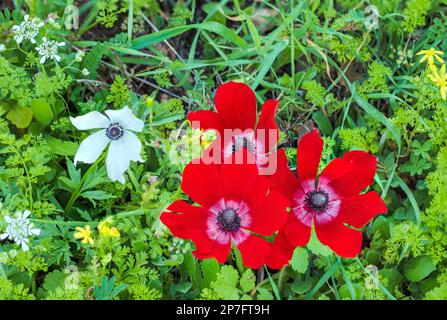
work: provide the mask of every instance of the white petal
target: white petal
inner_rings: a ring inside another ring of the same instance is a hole
[[[39,229],[31,229],[29,230],[31,234],[38,235],[40,234],[41,230]]]
[[[126,106],[120,110],[106,110],[105,112],[111,121],[112,123],[116,122],[120,124],[125,129],[131,130],[133,131],[140,132],[142,131],[144,126],[144,122],[136,117],[135,116],[130,109]]]
[[[22,250],[25,252],[29,250],[29,246],[27,245],[26,241],[22,240],[21,243]]]
[[[8,238],[9,236],[9,234],[5,233],[0,235],[0,240],[4,240]]]
[[[31,212],[29,210],[25,210],[23,213],[23,219],[25,219],[29,217]]]
[[[29,20],[29,15],[25,15],[24,18],[24,20],[25,22]]]
[[[4,219],[8,224],[12,222],[14,220],[9,216],[5,216]]]
[[[40,63],[43,64],[46,60],[46,56],[44,56],[40,59]]]
[[[129,131],[125,130],[123,136],[120,140],[124,144],[126,149],[126,153],[131,161],[138,161],[142,162],[141,156],[141,152],[142,146],[141,142],[135,134]]]
[[[106,135],[105,129],[102,129],[83,140],[75,156],[74,161],[75,166],[78,161],[85,163],[92,163],[96,161],[106,147],[110,140]]]
[[[130,162],[129,155],[127,154],[128,150],[127,146],[123,143],[123,139],[115,141],[111,141],[106,160],[107,171],[109,178],[113,181],[118,181],[123,184],[125,183],[124,172],[129,168]]]
[[[58,62],[61,60],[61,57],[57,55],[54,55],[55,60]]]
[[[74,117],[76,118],[70,117],[70,119],[72,123],[77,129],[82,130],[105,128],[109,126],[110,124],[110,120],[104,115],[97,111],[92,111],[82,116]]]

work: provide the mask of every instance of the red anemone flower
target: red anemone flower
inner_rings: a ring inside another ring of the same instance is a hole
[[[194,127],[205,130],[212,129],[216,130],[218,134],[218,139],[214,142],[220,144],[221,155],[221,159],[227,158],[242,148],[246,148],[254,158],[259,167],[263,167],[267,165],[269,160],[269,154],[275,147],[279,139],[279,131],[275,119],[275,114],[279,105],[279,101],[275,99],[269,99],[262,106],[259,118],[257,120],[257,107],[256,96],[249,86],[243,83],[232,82],[228,82],[218,87],[215,96],[215,105],[217,112],[202,110],[188,113],[187,119],[192,123]],[[213,143],[210,148],[215,147]]]
[[[181,200],[176,201],[167,208],[167,212],[163,212],[160,219],[171,231],[176,237],[193,240],[197,249],[192,253],[199,259],[215,258],[221,263],[225,262],[233,243],[239,250],[245,265],[252,268],[258,268],[264,264],[267,257],[270,253],[270,244],[258,235],[271,236],[284,225],[286,217],[287,199],[278,192],[270,189],[268,177],[259,175],[256,164],[207,164],[201,163],[188,164],[183,173],[181,188],[194,201],[200,205],[195,206]]]
[[[297,157],[297,177],[288,169],[287,160],[283,152],[278,152],[278,168],[276,174],[271,177],[271,187],[280,191],[290,200],[292,210],[284,227],[278,234],[272,246],[272,253],[267,262],[270,267],[279,268],[286,264],[291,257],[295,247],[306,245],[310,239],[312,225],[320,242],[328,246],[338,255],[344,257],[355,257],[361,250],[363,237],[361,231],[345,226],[347,224],[355,228],[361,228],[377,215],[387,212],[386,205],[377,193],[372,191],[361,194],[359,193],[373,183],[377,161],[375,157],[364,151],[354,151],[346,152],[343,157],[332,160],[318,176],[318,170],[324,142],[315,129],[302,137],[298,144]]]

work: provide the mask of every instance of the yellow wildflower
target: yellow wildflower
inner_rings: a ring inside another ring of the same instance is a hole
[[[428,49],[430,50],[423,50],[419,51],[416,55],[423,55],[422,59],[420,60],[420,64],[421,63],[427,60],[428,65],[432,65],[434,64],[434,60],[435,58],[438,62],[443,63],[444,61],[440,56],[444,55],[444,52],[437,50],[433,48]]]
[[[439,87],[441,96],[443,100],[447,100],[447,77],[446,66],[444,63],[441,68],[439,70],[435,69],[437,68],[431,69],[432,75],[431,73],[428,77],[432,80],[435,85]]]
[[[76,226],[76,230],[79,232],[74,233],[74,237],[77,239],[82,239],[81,242],[81,243],[85,244],[89,243],[92,244],[94,243],[93,237],[92,239],[91,235],[92,232],[89,225],[86,225],[85,228],[77,227]]]
[[[111,221],[110,219],[106,219],[106,220],[100,223],[97,228],[101,236],[116,237],[120,237],[120,233],[118,229],[115,227],[109,227],[109,223],[111,223]]]

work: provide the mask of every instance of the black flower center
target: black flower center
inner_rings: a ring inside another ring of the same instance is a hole
[[[305,197],[305,201],[308,207],[314,211],[321,212],[319,213],[324,212],[327,208],[329,200],[329,196],[326,192],[320,191],[314,190],[316,191],[308,192]]]
[[[222,210],[218,213],[217,220],[218,224],[224,231],[231,232],[237,231],[240,227],[241,219],[237,213],[237,210],[229,208],[227,208]]]
[[[119,139],[123,136],[124,132],[122,126],[117,123],[113,123],[109,125],[109,126],[106,130],[106,135],[109,139],[113,140],[117,140]]]
[[[254,153],[255,149],[255,145],[253,143],[250,139],[246,137],[241,137],[243,138],[235,138],[233,142],[232,151],[233,154],[242,149],[242,148],[246,148],[250,153]]]

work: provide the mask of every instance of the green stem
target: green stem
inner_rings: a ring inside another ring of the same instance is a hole
[[[35,219],[30,219],[32,222],[46,224],[64,225],[71,226],[76,226],[88,224],[94,226],[98,224],[99,224],[99,222],[93,221],[88,222],[84,221],[59,221],[55,220]],[[146,209],[140,208],[135,210],[123,212],[119,213],[114,216],[117,218],[121,218],[133,216],[143,215],[148,213],[148,209]]]
[[[95,170],[98,165],[105,157],[106,153],[103,153],[95,162],[87,171],[82,178],[75,191],[75,192],[72,193],[70,198],[64,210],[64,213],[67,214],[71,209],[74,203],[79,196],[81,194],[83,185],[85,181],[91,173]]]
[[[2,263],[0,263],[0,276],[4,277],[5,279],[7,276]]]
[[[284,284],[287,279],[286,266],[285,266],[283,267],[282,267],[279,273],[278,285],[278,289],[280,293],[281,292],[283,288]]]
[[[253,296],[255,295],[258,289],[267,283],[271,282],[270,281],[270,279],[268,277],[257,284],[255,288],[251,291],[250,295]],[[271,279],[275,280],[275,279],[279,277],[279,272],[271,276]]]
[[[28,168],[25,161],[20,153],[20,150],[16,150],[16,155],[19,157],[25,171],[27,179],[28,185],[29,201],[30,203],[29,208],[32,212],[33,208],[33,198],[32,187],[31,178],[29,173]]]
[[[240,274],[243,274],[245,270],[241,254],[239,250],[234,245],[234,251],[233,249],[235,260],[236,266]]]

